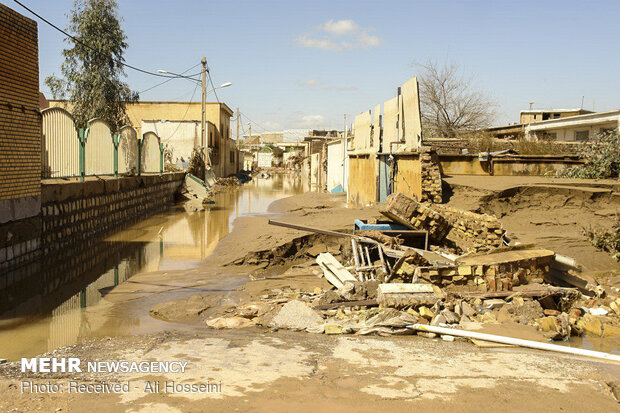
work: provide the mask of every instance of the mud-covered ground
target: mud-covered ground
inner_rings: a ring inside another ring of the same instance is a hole
[[[115,289],[105,297],[114,304],[144,300],[157,309],[156,317],[169,318],[196,328],[180,331],[176,328],[163,334],[93,340],[53,352],[55,357],[80,357],[83,361],[102,360],[188,360],[188,369],[183,374],[98,374],[29,376],[20,372],[15,362],[0,366],[0,411],[98,411],[102,412],[205,411],[386,411],[397,410],[446,411],[613,411],[619,408],[613,392],[620,396],[620,366],[561,355],[514,348],[482,348],[463,341],[446,342],[414,336],[390,337],[331,336],[252,327],[229,330],[212,330],[203,325],[206,319],[262,297],[270,290],[290,288],[307,292],[330,287],[311,262],[318,251],[338,248],[333,239],[268,224],[264,215],[238,218],[231,233],[220,241],[213,254],[196,270],[138,275]],[[583,264],[585,270],[605,279],[608,286],[618,286],[618,263],[592,247],[580,229],[585,224],[606,226],[614,216],[616,207],[607,195],[590,195],[564,189],[534,189],[508,190],[512,183],[489,180],[488,184],[450,178],[449,205],[497,215],[514,238],[572,256]],[[269,210],[288,222],[341,231],[351,229],[353,220],[379,217],[377,208],[345,208],[343,196],[308,193],[274,202]],[[67,385],[72,379],[82,383],[103,382],[131,382],[130,392],[123,394],[22,394],[20,388],[22,381]],[[145,393],[145,382],[180,383],[221,383],[221,391],[206,393]],[[167,291],[196,288],[196,296],[179,300],[177,305],[165,305]],[[205,295],[205,286],[224,277],[240,287],[233,291],[212,291]]]

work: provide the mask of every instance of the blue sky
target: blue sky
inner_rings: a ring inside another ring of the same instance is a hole
[[[342,128],[345,112],[349,118],[394,96],[399,85],[416,73],[415,62],[450,60],[458,64],[464,73],[474,78],[474,84],[497,102],[497,124],[518,121],[518,111],[534,101],[534,107],[579,107],[584,96],[584,108],[600,111],[620,108],[619,44],[620,38],[620,1],[338,1],[265,1],[119,0],[119,10],[128,39],[127,63],[154,71],[160,68],[180,72],[198,63],[203,54],[208,58],[214,83],[234,82],[234,86],[218,91],[219,98],[254,121],[253,130],[305,127],[322,128]],[[44,92],[43,78],[53,73],[60,75],[61,51],[65,46],[61,34],[39,21],[40,75]],[[194,86],[188,81],[175,80],[141,95],[141,100],[190,100]],[[72,0],[22,0],[25,4],[60,26],[66,27],[65,13],[71,8]],[[140,91],[158,83],[160,79],[128,70],[128,82],[133,89]],[[0,1],[28,16],[17,4],[9,0]],[[199,90],[193,99],[200,100]]]

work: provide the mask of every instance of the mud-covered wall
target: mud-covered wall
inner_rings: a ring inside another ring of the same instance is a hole
[[[493,175],[502,176],[521,175],[532,176],[553,175],[567,168],[583,164],[582,161],[575,159],[533,159],[523,158],[519,159],[505,158],[492,160],[492,167]]]
[[[477,155],[439,155],[439,159],[442,170],[445,175],[489,175],[488,168],[488,163],[485,162],[481,163]]]
[[[92,178],[84,182],[75,181],[51,180],[43,183],[41,194],[41,214],[36,217],[12,223],[5,237],[20,241],[0,247],[0,290],[20,280],[22,271],[12,271],[19,267],[27,268],[40,256],[61,250],[72,244],[81,243],[119,228],[126,224],[162,210],[174,201],[174,193],[183,181],[184,173],[169,174],[109,179]],[[26,269],[25,274],[31,272]]]
[[[184,173],[133,177],[104,180],[94,180],[83,182],[44,184],[42,188],[42,211],[41,215],[43,240],[42,244],[43,254],[62,248],[66,245],[107,233],[118,228],[124,224],[163,210],[167,206],[173,203],[175,191],[180,187],[183,181]]]
[[[508,176],[518,175],[537,176],[553,174],[566,168],[582,164],[582,160],[575,156],[550,156],[546,155],[536,156],[519,155],[498,157],[491,157],[489,161],[480,161],[478,155],[439,155],[439,161],[444,175],[485,175]]]
[[[350,155],[349,160],[349,181],[348,190],[349,202],[356,205],[364,205],[376,202],[378,198],[377,180],[378,174],[378,160],[374,153],[369,155]]]

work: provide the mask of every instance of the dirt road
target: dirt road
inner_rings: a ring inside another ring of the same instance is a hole
[[[259,294],[261,288],[273,288],[284,280],[265,278],[248,288],[209,295],[209,308],[197,318],[186,321],[187,329],[141,336],[117,337],[88,341],[53,352],[53,357],[78,357],[84,362],[98,360],[121,361],[188,361],[185,373],[73,373],[40,375],[19,372],[19,364],[11,363],[0,366],[0,411],[96,411],[100,412],[271,411],[412,411],[569,411],[609,412],[619,408],[612,391],[620,392],[620,366],[596,363],[558,355],[521,349],[480,348],[463,341],[446,342],[413,336],[382,338],[378,337],[334,336],[260,329],[254,327],[234,330],[206,329],[201,319],[226,307],[238,305],[247,294]],[[139,275],[115,288],[105,297],[114,306],[139,303],[142,299],[154,304],[165,300],[166,292],[204,288],[212,282],[226,278],[241,286],[250,274],[260,270],[265,250],[282,263],[275,267],[282,272],[297,262],[296,241],[306,233],[267,225],[267,217],[242,217],[235,221],[234,230],[219,243],[213,255],[198,269],[168,273],[164,279],[160,273]],[[349,229],[354,218],[370,218],[377,215],[377,209],[346,209],[342,198],[328,194],[304,194],[275,202],[270,210],[284,220],[337,230]],[[128,392],[117,394],[67,393],[71,381],[82,383],[130,383]],[[491,190],[476,188],[456,188],[451,203],[466,200],[479,208],[493,208],[493,199],[479,200]],[[548,240],[520,224],[519,208],[504,215],[519,237]],[[65,393],[59,394],[21,392],[23,381],[57,384]],[[209,392],[165,392],[173,384],[215,384]],[[311,289],[325,281],[306,274],[303,288]],[[588,243],[573,248],[584,256],[596,252]],[[570,226],[563,223],[551,222],[551,228]],[[536,215],[544,213],[545,205],[539,205]],[[611,262],[606,270],[613,271],[617,263]],[[160,384],[159,391],[152,392],[155,381]],[[480,196],[472,197],[473,190]]]

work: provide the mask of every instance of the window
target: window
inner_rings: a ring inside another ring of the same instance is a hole
[[[537,118],[537,114],[534,114],[533,117],[534,120],[538,119]]]
[[[234,163],[234,151],[230,151],[230,163]]]
[[[583,130],[585,131],[576,131],[575,134],[575,140],[578,141],[587,141],[589,138],[589,131],[587,130]]]
[[[559,119],[561,116],[561,114],[559,113],[554,113],[553,115],[553,119]]]
[[[211,130],[209,133],[209,142],[208,146],[213,146],[213,133]]]

